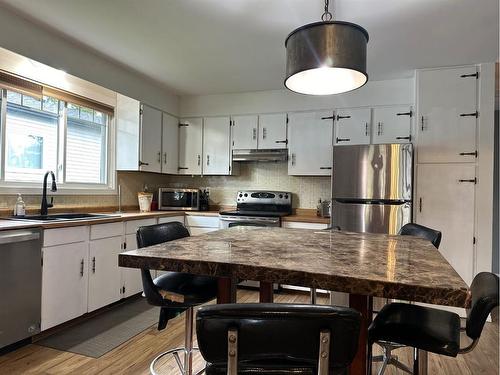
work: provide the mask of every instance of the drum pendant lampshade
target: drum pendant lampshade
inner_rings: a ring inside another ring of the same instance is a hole
[[[286,53],[286,73],[285,86],[290,90],[298,93],[310,95],[328,95],[342,93],[356,89],[364,85],[368,79],[366,71],[366,47],[369,37],[365,29],[353,23],[338,21],[323,21],[305,25],[291,32],[285,41]]]

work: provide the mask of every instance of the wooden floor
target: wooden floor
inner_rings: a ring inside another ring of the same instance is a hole
[[[97,359],[60,351],[32,344],[0,357],[0,374],[77,374],[81,375],[94,374],[149,374],[149,365],[151,361],[158,353],[175,347],[182,346],[184,325],[183,316],[179,316],[170,322],[166,330],[158,332],[155,327],[150,328],[108,353]],[[499,344],[498,323],[487,323],[480,341],[476,348],[472,353],[453,358],[433,355],[429,355],[429,374],[469,375],[486,374],[499,374]],[[308,303],[308,295],[288,292],[276,295],[275,302]],[[240,290],[238,294],[238,301],[243,303],[248,302],[257,302],[258,294],[252,291]],[[161,364],[158,368],[162,374],[177,375],[174,359]],[[406,363],[410,364],[411,351],[401,348],[399,358]],[[403,374],[391,366],[385,374]],[[197,356],[195,368],[201,368],[203,360]],[[326,303],[326,299],[320,297],[317,303]],[[374,373],[379,368],[375,365]],[[379,351],[374,347],[375,352]]]

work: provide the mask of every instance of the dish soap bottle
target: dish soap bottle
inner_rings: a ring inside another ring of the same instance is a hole
[[[25,209],[26,207],[21,195],[22,194],[18,194],[17,200],[14,209],[14,216],[25,216]]]

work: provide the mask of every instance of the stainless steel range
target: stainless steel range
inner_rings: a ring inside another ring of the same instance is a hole
[[[239,191],[236,198],[237,208],[235,211],[226,211],[220,213],[220,227],[225,229],[236,226],[250,226],[273,227],[277,227],[281,226],[281,217],[291,214],[292,210],[292,200],[290,192],[270,191],[249,191]]]

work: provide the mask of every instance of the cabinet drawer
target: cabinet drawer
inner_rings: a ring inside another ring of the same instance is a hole
[[[46,247],[64,244],[87,241],[89,237],[89,226],[78,226],[74,227],[51,229],[44,230],[43,235],[43,247]]]
[[[297,222],[283,222],[283,227],[285,228],[306,229],[320,230],[328,228],[328,224],[317,223]]]
[[[138,228],[142,226],[144,226],[153,225],[157,223],[157,219],[156,218],[152,218],[150,219],[145,219],[126,221],[125,224],[125,234],[135,234]]]
[[[118,222],[114,223],[98,224],[90,226],[90,239],[92,240],[111,237],[117,236],[121,236],[123,233],[123,222]]]
[[[188,229],[190,233],[191,236],[195,236],[211,232],[216,231],[219,229],[217,228],[210,228],[192,227],[188,227]]]
[[[158,222],[159,224],[163,223],[176,222],[182,222],[180,223],[184,224],[184,216],[172,216],[170,217],[162,217],[158,218]]]
[[[190,215],[186,216],[186,226],[193,227],[219,228],[219,217],[203,216],[195,216]]]

